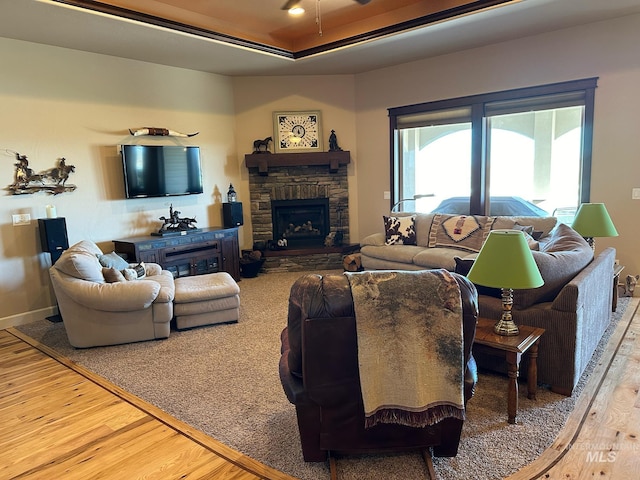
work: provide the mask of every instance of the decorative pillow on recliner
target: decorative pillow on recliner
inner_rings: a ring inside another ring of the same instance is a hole
[[[490,231],[494,221],[494,217],[471,215],[458,215],[436,214],[433,220],[429,236],[429,242],[428,247],[432,248],[437,247],[446,247],[459,249],[472,252],[479,252]]]
[[[558,224],[551,234],[551,238],[543,247],[544,251],[531,251],[544,281],[544,285],[536,289],[514,290],[514,309],[526,309],[536,303],[553,301],[565,285],[570,281],[593,260],[593,251],[586,241],[576,231],[564,224]]]
[[[385,229],[386,245],[416,245],[415,219],[415,215],[409,216],[400,216],[394,217],[383,216]]]
[[[126,281],[124,275],[118,270],[114,267],[102,267],[102,271],[104,278],[107,283],[113,283],[122,282]]]
[[[146,274],[146,270],[144,262],[140,262],[140,263],[134,266],[132,266],[128,267],[132,269],[136,272],[137,278],[138,279],[140,279],[145,278]]]
[[[129,281],[133,281],[139,279],[135,270],[131,268],[126,268],[121,271],[123,275],[125,280]]]
[[[120,271],[126,268],[129,268],[129,264],[121,257],[114,251],[110,253],[102,255],[98,255],[98,259],[100,263],[103,267],[111,268],[112,267]]]
[[[128,264],[127,268],[121,270],[125,280],[132,281],[145,278],[146,274],[146,269],[143,261],[137,265],[133,266]]]

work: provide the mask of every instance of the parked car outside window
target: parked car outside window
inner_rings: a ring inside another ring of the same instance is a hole
[[[490,210],[489,215],[494,216],[527,216],[546,217],[551,215],[550,213],[532,203],[527,201],[522,198],[513,196],[497,196],[495,197],[490,197]],[[442,201],[433,211],[433,213],[462,214],[469,214],[470,201],[470,197],[452,197]]]

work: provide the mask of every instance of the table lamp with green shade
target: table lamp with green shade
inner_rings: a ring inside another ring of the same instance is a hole
[[[512,317],[513,297],[513,289],[525,289],[541,287],[544,283],[523,232],[518,230],[493,230],[489,235],[467,275],[468,280],[479,285],[502,289],[502,300],[503,312],[501,318],[494,327],[494,332],[500,335],[517,335],[519,330]]]
[[[580,205],[572,225],[572,228],[586,239],[590,246],[595,249],[595,237],[613,237],[619,235],[603,203],[584,203]]]

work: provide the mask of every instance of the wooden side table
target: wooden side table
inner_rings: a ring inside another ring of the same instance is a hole
[[[528,373],[528,398],[535,399],[537,390],[537,360],[539,340],[545,330],[541,328],[537,328],[518,324],[519,334],[512,336],[506,336],[495,334],[493,330],[496,320],[478,318],[473,350],[492,355],[504,355],[508,369],[508,423],[515,424],[518,406],[518,380],[520,362],[523,354],[527,351],[530,359]]]

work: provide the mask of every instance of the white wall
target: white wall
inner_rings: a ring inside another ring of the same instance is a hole
[[[597,252],[606,246],[616,247],[621,264],[627,266],[622,275],[640,273],[640,258],[636,241],[640,234],[640,201],[631,199],[631,188],[640,186],[640,122],[637,115],[640,110],[640,56],[637,45],[640,41],[640,16],[636,15],[498,44],[370,72],[356,76],[357,145],[359,158],[358,181],[358,202],[362,207],[358,215],[360,238],[382,228],[381,214],[389,209],[389,201],[383,199],[383,192],[390,187],[388,108],[442,99],[591,77],[599,77],[596,98],[591,191],[591,202],[605,202],[620,235],[616,238],[604,238],[596,240]]]
[[[45,204],[55,204],[59,216],[66,217],[70,244],[85,239],[94,240],[105,250],[114,248],[110,240],[136,235],[147,235],[161,226],[158,216],[167,215],[170,202],[186,216],[196,218],[198,227],[221,225],[221,194],[226,193],[228,183],[239,181],[239,169],[236,161],[231,80],[227,77],[0,38],[0,56],[3,66],[0,72],[0,179],[3,188],[13,183],[15,152],[28,156],[30,167],[37,171],[54,167],[58,158],[63,157],[77,168],[68,181],[78,186],[76,191],[53,196],[42,193],[23,195],[0,194],[0,326],[47,315],[55,303],[48,276],[49,255],[41,253],[36,219],[45,217]],[[200,145],[202,153],[205,194],[167,199],[124,199],[122,168],[117,146],[123,143]],[[128,128],[161,127],[189,133],[199,131],[199,135],[189,139],[161,137],[130,137]],[[14,213],[29,213],[33,221],[29,226],[11,226]]]

